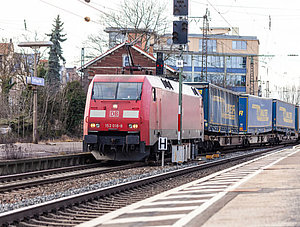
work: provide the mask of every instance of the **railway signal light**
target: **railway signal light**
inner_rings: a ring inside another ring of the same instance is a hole
[[[188,21],[182,20],[184,21],[173,21],[173,31],[172,36],[173,44],[187,44],[188,36]]]
[[[157,52],[156,67],[156,75],[163,75],[164,71],[164,66],[163,53],[161,52]]]
[[[188,15],[188,0],[174,0],[173,5],[173,15],[176,16],[184,16]]]

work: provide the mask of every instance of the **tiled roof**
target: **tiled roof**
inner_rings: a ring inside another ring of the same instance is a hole
[[[85,69],[86,68],[92,64],[98,61],[108,55],[120,48],[127,44],[127,42],[124,42],[112,48],[101,55],[90,61],[83,66],[78,69],[79,70],[81,70],[81,68]],[[156,60],[156,59],[153,55],[146,52],[139,47],[134,45],[131,46],[131,47],[148,58],[155,62]],[[176,70],[168,65],[165,64],[166,68],[167,69],[173,73],[177,72],[176,71]]]

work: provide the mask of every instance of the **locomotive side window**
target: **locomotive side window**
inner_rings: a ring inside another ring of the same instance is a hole
[[[95,82],[93,88],[92,95],[92,99],[109,100],[140,100],[141,98],[142,84],[144,83],[138,82],[125,83],[117,82]]]
[[[152,90],[152,96],[154,103],[156,100],[156,88],[153,87]]]

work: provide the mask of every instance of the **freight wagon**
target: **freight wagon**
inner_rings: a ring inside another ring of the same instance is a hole
[[[281,101],[243,94],[239,94],[230,90],[218,87],[218,86],[204,82],[192,82],[186,83],[198,89],[203,98],[205,131],[203,150],[205,152],[209,152],[222,147],[226,147],[241,146],[246,147],[252,144],[273,144],[297,139],[297,134],[295,134],[296,128],[300,128],[295,120],[295,115],[299,116],[296,109],[295,105],[289,104]]]
[[[239,131],[240,135],[244,135],[242,143],[245,146],[252,144],[258,144],[256,143],[265,144],[270,142],[274,140],[275,135],[271,132],[273,131],[272,124],[272,106],[273,100],[268,98],[264,98],[251,95],[240,94],[239,99]]]
[[[272,119],[272,125],[274,133],[276,133],[277,140],[282,141],[289,140],[293,140],[297,138],[298,138],[298,131],[297,133],[298,123],[296,117],[296,116],[297,107],[293,104],[288,103],[280,100],[274,99],[273,98]]]
[[[294,132],[295,130],[296,125],[295,120],[295,109],[296,109],[295,105],[279,100],[274,99],[273,102],[273,127],[274,131],[279,132]]]
[[[272,99],[264,98],[245,94],[241,94],[239,98],[239,130],[241,133],[252,134],[264,133],[272,131]]]
[[[203,100],[205,133],[204,150],[205,152],[210,151],[217,149],[221,146],[235,146],[241,144],[242,139],[239,135],[238,127],[239,127],[238,109],[239,99],[239,94],[233,91],[223,88],[217,86],[210,83],[204,82],[190,82],[185,84],[193,86],[198,89],[201,95]]]
[[[213,133],[218,132],[216,133],[233,134],[238,134],[238,94],[234,92],[214,85],[209,83],[199,83],[194,85],[199,91],[202,96],[203,100],[204,112],[205,131],[208,133]]]
[[[155,76],[101,75],[96,75],[89,86],[86,103],[84,123],[84,150],[90,150],[97,160],[113,160],[140,161],[148,158],[150,154],[155,157],[159,153],[157,149],[158,137],[168,137],[168,147],[170,152],[171,145],[176,144],[178,140],[178,98],[179,86],[178,82],[173,81]],[[196,89],[190,86],[183,85],[182,94],[183,98],[182,129],[182,136],[183,142],[193,143],[197,146],[201,146],[204,138],[204,129],[202,99]]]

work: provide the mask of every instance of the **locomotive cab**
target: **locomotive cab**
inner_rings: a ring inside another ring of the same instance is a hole
[[[146,152],[145,141],[141,141],[140,131],[142,122],[141,109],[141,105],[143,82],[143,77],[137,77],[125,80],[120,77],[111,77],[107,76],[100,78],[96,77],[91,84],[89,90],[88,98],[86,106],[84,134],[84,150],[90,150],[98,160],[141,160],[145,158],[150,154]]]

